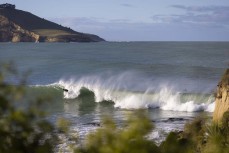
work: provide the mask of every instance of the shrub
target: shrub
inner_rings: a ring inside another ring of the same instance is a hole
[[[142,112],[137,112],[136,115],[129,117],[128,121],[126,122],[127,126],[120,128],[118,128],[112,119],[107,118],[103,119],[102,126],[103,124],[102,128],[99,128],[96,132],[89,134],[86,140],[86,141],[81,148],[78,148],[74,151],[77,153],[160,153],[159,148],[155,145],[154,141],[151,141],[146,138],[147,134],[151,131],[153,127],[151,122],[146,115]]]
[[[18,80],[22,80],[16,85],[9,85],[5,80],[6,76],[18,76],[18,74],[11,64],[5,66],[0,68],[0,128],[0,153],[36,153],[53,152],[55,145],[57,141],[57,137],[54,131],[54,126],[44,119],[44,112],[40,111],[39,107],[44,101],[44,99],[36,99],[34,104],[32,102],[30,106],[25,108],[19,107],[23,97],[25,93],[24,94],[24,89],[25,79],[18,78]]]

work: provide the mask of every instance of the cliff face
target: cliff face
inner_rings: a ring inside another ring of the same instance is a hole
[[[5,17],[0,15],[0,41],[5,42],[10,42],[8,41],[15,42],[34,42],[38,41],[39,37],[40,36],[34,33],[24,29],[14,23],[10,21]]]
[[[222,117],[225,112],[228,111],[229,111],[229,69],[227,69],[224,74],[222,78],[217,87],[216,98],[215,108],[213,116],[213,121],[217,123],[221,122]]]
[[[0,42],[55,42],[96,42],[103,41],[105,40],[96,35],[88,34],[77,32],[71,29],[57,24],[41,18],[32,14],[31,13],[20,10],[14,9],[0,8]]]

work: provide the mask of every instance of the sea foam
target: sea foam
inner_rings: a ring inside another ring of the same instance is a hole
[[[63,88],[68,89],[68,92],[64,92],[64,98],[69,99],[73,99],[78,97],[80,93],[80,89],[86,88],[94,93],[95,97],[95,102],[100,102],[105,100],[114,102],[114,107],[125,109],[155,108],[159,108],[163,110],[180,111],[192,112],[199,111],[203,111],[214,112],[214,99],[211,94],[189,93],[182,93],[175,90],[171,86],[167,85],[162,85],[152,88],[149,84],[149,87],[146,86],[145,90],[137,91],[135,87],[133,91],[133,89],[128,87],[125,83],[126,74],[119,76],[111,77],[107,79],[101,79],[101,77],[95,76],[90,76],[77,79],[60,80],[60,81],[51,85],[58,86]]]

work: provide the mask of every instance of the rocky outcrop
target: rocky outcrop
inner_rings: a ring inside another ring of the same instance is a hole
[[[10,21],[5,17],[0,15],[0,41],[3,42],[10,42],[8,41],[15,42],[34,42],[38,41],[39,37],[40,36],[34,33],[24,29],[14,23]]]
[[[221,79],[221,80],[217,86],[217,90],[215,96],[216,100],[215,104],[215,108],[213,116],[213,121],[217,123],[220,123],[224,113],[227,111],[229,111],[229,69],[227,69],[224,74],[222,78]]]
[[[105,41],[105,40],[96,35],[90,34],[81,33],[73,30],[70,28],[64,27],[60,25],[50,21],[44,19],[27,12],[21,10],[4,8],[0,8],[0,42],[94,42]]]

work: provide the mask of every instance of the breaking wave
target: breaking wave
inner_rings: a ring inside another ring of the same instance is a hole
[[[148,83],[148,88],[145,83],[146,88],[145,89],[128,86],[128,82],[125,82],[125,76],[112,77],[108,79],[103,79],[97,76],[91,76],[89,77],[84,77],[79,79],[75,79],[61,80],[53,84],[48,85],[48,87],[60,89],[62,88],[68,90],[68,92],[64,91],[62,92],[65,99],[73,99],[78,97],[82,88],[85,88],[94,93],[95,102],[108,101],[114,101],[114,107],[124,109],[158,108],[163,110],[180,111],[192,112],[199,111],[203,111],[214,112],[214,98],[212,94],[206,93],[180,92],[176,90],[171,86],[165,84],[163,85],[159,84],[155,87]]]

